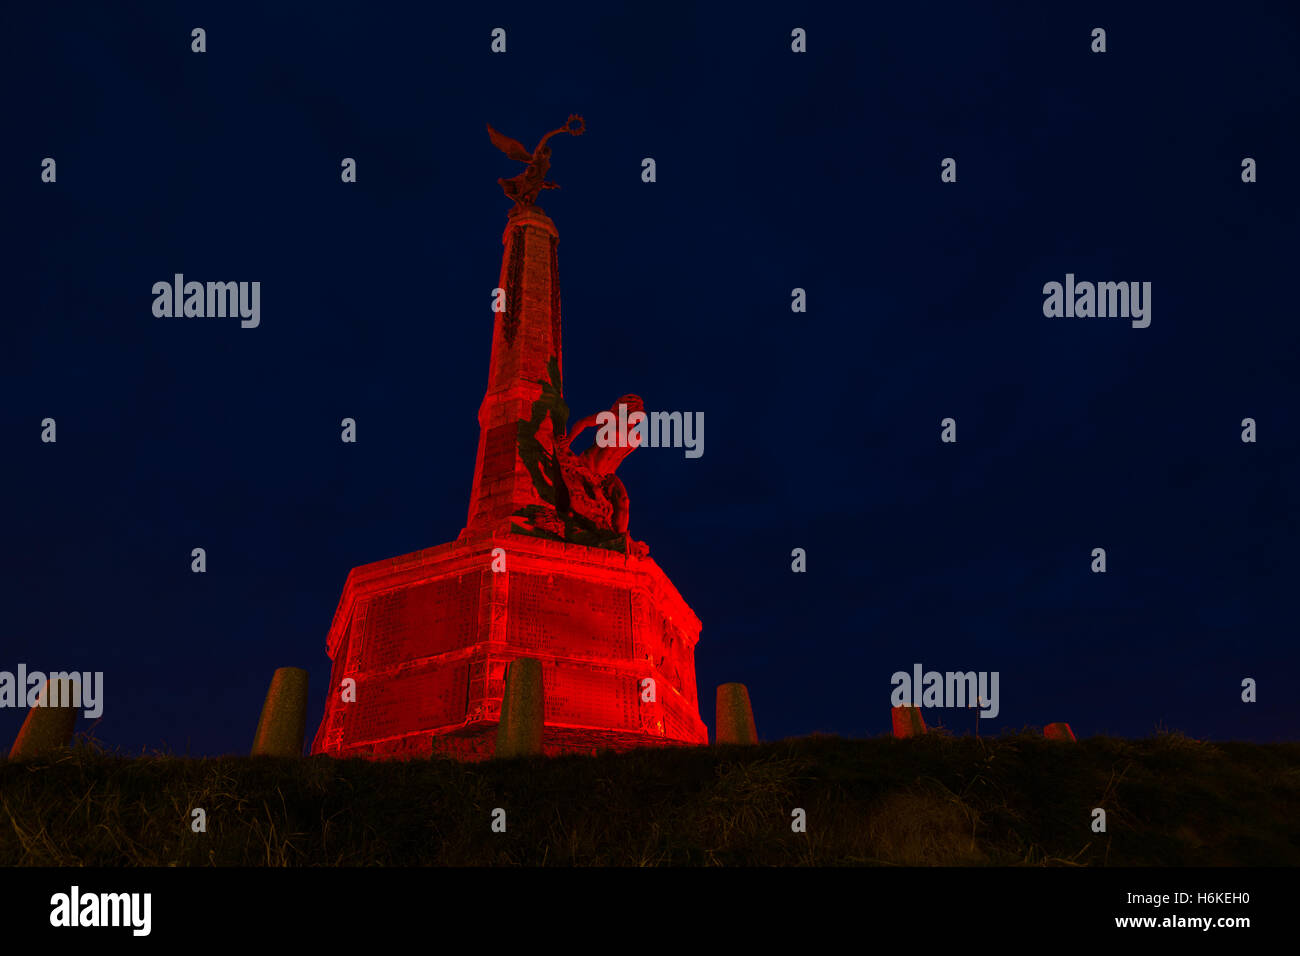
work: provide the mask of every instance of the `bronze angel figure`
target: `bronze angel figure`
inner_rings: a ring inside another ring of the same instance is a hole
[[[546,142],[556,134],[565,133],[577,136],[585,132],[585,122],[579,114],[571,114],[565,125],[545,134],[531,154],[519,141],[497,132],[489,123],[487,127],[492,143],[510,158],[528,164],[523,173],[511,178],[499,178],[498,181],[507,197],[511,198],[518,206],[533,206],[541,189],[560,189],[556,183],[545,180],[550,166],[551,149]]]

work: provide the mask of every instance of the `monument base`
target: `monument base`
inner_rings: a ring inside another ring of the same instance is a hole
[[[653,559],[503,531],[498,534],[456,542],[356,568],[349,575],[327,641],[333,669],[325,713],[311,753],[387,759],[445,754],[472,761],[492,756],[507,662],[524,655],[541,661],[545,699],[544,749],[548,755],[707,743],[707,731],[699,718],[693,655],[701,624]]]

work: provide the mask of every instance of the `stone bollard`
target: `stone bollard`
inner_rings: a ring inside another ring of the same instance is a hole
[[[1076,738],[1069,724],[1062,722],[1057,722],[1046,725],[1043,732],[1045,737],[1052,740],[1075,741]]]
[[[738,683],[727,683],[718,686],[716,696],[716,721],[715,744],[757,744],[758,740],[751,702],[745,685]]]
[[[926,734],[926,726],[920,708],[912,706],[897,706],[892,708],[892,721],[893,737],[898,738],[905,738]]]
[[[545,702],[541,663],[537,659],[521,657],[508,663],[505,674],[505,684],[496,739],[495,757],[509,757],[539,755],[543,753],[543,737]]]
[[[287,667],[278,669],[274,672],[260,717],[251,753],[255,756],[273,756],[298,757],[302,755],[305,736],[307,704],[308,672],[299,668]]]
[[[41,756],[68,747],[72,740],[77,713],[74,703],[80,703],[80,686],[70,678],[56,681],[47,680],[34,707],[29,710],[9,753],[9,759],[20,759]]]

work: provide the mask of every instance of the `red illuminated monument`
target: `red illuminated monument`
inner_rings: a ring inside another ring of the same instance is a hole
[[[541,660],[545,695],[545,751],[555,753],[708,742],[698,711],[694,660],[701,623],[642,544],[627,536],[628,500],[615,469],[632,448],[595,446],[576,454],[569,445],[595,416],[570,425],[563,395],[557,229],[534,200],[547,187],[551,136],[584,132],[582,118],[573,116],[531,151],[488,126],[491,141],[512,158],[529,164],[521,175],[498,181],[514,204],[507,223],[499,287],[504,290],[504,310],[496,314],[486,395],[479,409],[480,435],[466,527],[454,542],[352,569],[348,577],[326,642],[333,669],[326,709],[311,752],[342,756],[402,757],[444,753],[470,759],[492,756],[507,662],[523,655]],[[631,394],[620,399],[632,411],[642,404]]]

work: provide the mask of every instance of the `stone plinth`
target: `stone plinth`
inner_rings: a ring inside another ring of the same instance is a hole
[[[507,662],[521,656],[541,661],[545,701],[544,752],[551,754],[662,745],[707,743],[707,732],[699,717],[693,654],[702,625],[654,560],[585,546],[506,533],[444,545],[353,569],[347,580],[327,641],[333,668],[325,715],[312,747],[313,755],[394,757],[444,753],[473,760],[492,756]],[[355,702],[344,702],[341,689],[346,678],[356,680]],[[493,548],[504,548],[507,571],[493,571]],[[655,701],[643,701],[642,680],[654,679]]]

